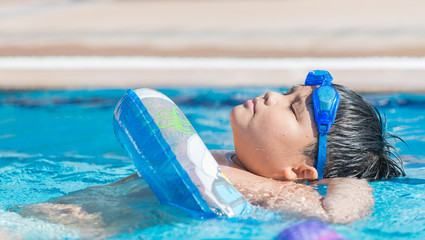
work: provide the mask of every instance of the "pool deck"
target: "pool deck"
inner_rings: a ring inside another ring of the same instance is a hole
[[[10,1],[0,0],[0,58],[15,56],[31,56],[36,63],[40,57],[61,56],[104,56],[109,58],[120,56],[149,56],[164,57],[165,63],[169,57],[194,58],[198,57],[209,58],[256,59],[260,62],[269,59],[300,59],[311,56],[317,60],[332,58],[343,62],[347,59],[379,56],[408,57],[421,63],[425,54],[425,1],[377,0],[373,1],[323,0],[282,1],[270,0],[257,1],[239,0],[216,1],[196,0],[160,0],[156,1],[106,0],[79,1],[57,0],[22,0]],[[0,63],[0,89],[87,88],[117,88],[147,86],[232,86],[289,85],[301,81],[309,69],[304,67],[295,68],[249,69],[230,66],[226,69],[202,68],[171,69],[166,66],[162,68],[129,69],[125,67],[112,69],[100,66],[96,69],[67,69],[54,67],[39,69],[26,65],[12,69],[3,68]],[[419,63],[420,67],[386,69],[381,67],[329,68],[337,79],[342,79],[342,83],[362,91],[394,91],[425,92],[425,68]]]

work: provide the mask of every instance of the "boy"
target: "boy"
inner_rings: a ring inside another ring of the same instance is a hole
[[[347,223],[363,217],[370,213],[370,209],[374,203],[372,189],[365,180],[354,179],[381,180],[405,175],[402,162],[393,148],[387,141],[382,119],[378,111],[352,90],[339,85],[331,84],[332,78],[327,71],[313,71],[307,76],[306,85],[292,88],[285,94],[269,92],[234,108],[230,115],[236,154],[230,159],[215,153],[215,157],[235,187],[252,203],[305,216],[314,216],[330,222]],[[327,196],[323,198],[309,186],[279,180],[312,180],[326,178],[318,182],[328,184]]]
[[[401,161],[397,164],[398,158],[392,159],[389,155],[398,156],[392,152],[393,148],[386,142],[381,116],[363,98],[347,88],[337,85],[331,85],[326,72],[314,72],[313,76],[323,81],[293,88],[285,94],[269,92],[234,108],[229,116],[234,137],[235,151],[212,151],[215,158],[231,182],[251,203],[283,212],[286,216],[293,214],[298,216],[318,218],[328,222],[347,223],[369,215],[374,203],[372,187],[363,179],[378,180],[405,175]],[[90,235],[101,234],[105,236],[113,235],[115,223],[133,217],[143,218],[143,214],[137,214],[131,204],[146,197],[146,187],[140,186],[141,179],[134,174],[127,178],[106,186],[89,188],[43,203],[23,207],[19,212],[23,215],[35,215],[80,229]],[[327,193],[324,198],[310,186],[295,181],[321,179],[316,184],[328,184]],[[99,202],[103,195],[106,200],[93,210],[93,202]],[[322,115],[329,121],[322,123],[320,119]],[[327,118],[324,113],[327,107],[329,111]],[[96,225],[87,225],[94,221]],[[325,94],[317,94],[316,90]]]

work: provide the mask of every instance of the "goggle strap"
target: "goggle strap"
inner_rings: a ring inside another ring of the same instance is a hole
[[[315,167],[318,173],[318,179],[323,179],[324,174],[324,170],[326,162],[327,142],[327,134],[325,133],[321,133],[319,136],[319,146],[317,160],[314,167]]]

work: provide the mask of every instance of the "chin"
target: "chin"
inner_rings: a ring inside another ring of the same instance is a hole
[[[239,105],[235,107],[234,107],[231,112],[229,116],[229,118],[232,129],[237,128],[240,126],[239,128],[241,128],[249,122],[250,116],[247,112],[243,105]]]
[[[233,131],[235,130],[235,126],[237,125],[238,113],[239,112],[237,108],[239,106],[235,107],[234,107],[231,112],[229,116],[229,120]]]

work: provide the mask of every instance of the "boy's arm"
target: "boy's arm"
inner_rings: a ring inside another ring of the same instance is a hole
[[[289,181],[280,181],[264,178],[258,179],[254,182],[236,180],[233,185],[246,196],[247,200],[254,204],[282,212],[310,218],[318,218],[327,222],[346,224],[358,220],[371,214],[374,203],[373,193],[373,189],[365,180],[345,178],[330,179],[319,183],[328,185],[326,196],[322,196],[310,186]]]
[[[242,169],[222,165],[221,167],[236,189],[242,193],[250,203],[274,210],[281,211],[286,214],[293,214],[299,216],[311,218],[318,218],[326,222],[339,223],[349,223],[369,215],[374,204],[374,199],[372,194],[373,188],[364,180],[348,178],[327,179],[316,182],[319,184],[328,184],[327,195],[323,197],[315,190],[310,186],[290,181],[282,181],[265,178],[251,173]]]
[[[332,179],[327,179],[319,181],[319,184],[328,184],[327,195],[322,199],[323,207],[327,213],[331,222],[338,223],[348,223],[362,218],[371,214],[375,201],[373,197],[373,189],[366,180],[362,179],[344,178],[336,178]]]

